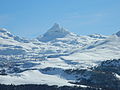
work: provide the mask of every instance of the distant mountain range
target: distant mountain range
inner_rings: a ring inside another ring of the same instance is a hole
[[[66,85],[71,86],[78,84],[82,87],[93,86],[94,88],[94,85],[91,85],[91,82],[85,84],[85,79],[87,83],[89,81],[86,80],[93,80],[94,84],[97,80],[95,76],[92,75],[98,75],[97,71],[100,71],[100,76],[102,71],[106,73],[107,71],[105,71],[108,67],[103,68],[100,64],[107,63],[103,65],[108,65],[112,62],[115,62],[115,67],[118,69],[112,68],[114,71],[111,71],[110,72],[111,68],[109,68],[109,75],[114,75],[109,77],[117,78],[115,80],[120,79],[120,73],[116,71],[116,73],[115,70],[120,70],[117,66],[119,62],[120,54],[120,31],[115,34],[107,36],[106,35],[96,34],[81,36],[74,33],[70,32],[56,23],[55,23],[52,28],[51,28],[44,34],[39,36],[34,39],[31,40],[19,37],[11,34],[10,32],[3,28],[0,28],[0,83],[3,84],[13,84],[17,85],[22,84],[42,84],[55,85],[62,86]],[[99,85],[99,83],[103,83],[104,82],[99,82],[95,84],[96,85],[100,87],[104,87]],[[95,68],[96,69],[91,69],[91,68]],[[113,72],[115,74],[110,73]],[[119,80],[117,81],[119,84]],[[114,61],[112,60],[115,59]],[[117,86],[112,86],[115,87]]]

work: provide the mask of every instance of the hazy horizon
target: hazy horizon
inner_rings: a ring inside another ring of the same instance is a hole
[[[71,32],[73,32],[79,35],[87,35],[96,33],[106,35],[110,35],[120,30],[120,19],[117,17],[120,17],[120,11],[119,13],[120,6],[119,8],[120,1],[118,0],[83,0],[75,0],[77,1],[71,0],[62,0],[58,1],[54,0],[35,0],[37,1],[31,0],[19,0],[21,1],[15,0],[11,0],[13,1],[7,0],[1,0],[0,7],[0,27],[2,28],[6,28],[12,33],[19,36],[29,38],[34,38],[37,36],[44,34],[48,29],[52,27],[54,23],[58,23],[62,26],[69,30]]]

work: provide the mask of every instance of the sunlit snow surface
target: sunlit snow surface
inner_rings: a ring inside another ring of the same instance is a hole
[[[6,70],[8,75],[0,75],[0,83],[3,84],[17,84],[15,85],[22,84],[40,84],[57,85],[61,86],[68,85],[74,85],[69,83],[72,81],[76,81],[76,76],[74,75],[70,75],[65,73],[64,70],[73,69],[84,69],[98,65],[101,61],[113,59],[119,59],[120,57],[120,37],[116,35],[106,36],[98,34],[96,34],[85,36],[79,36],[70,32],[63,28],[62,28],[57,24],[55,24],[50,30],[42,36],[37,37],[37,39],[32,40],[28,40],[21,38],[17,37],[13,35],[5,29],[0,29],[0,66],[0,70],[4,69]],[[19,68],[23,71],[18,73],[17,73],[9,67],[15,67]],[[115,76],[119,78],[120,76],[117,75]],[[18,51],[15,54],[14,51]]]
[[[63,79],[58,76],[54,75],[51,75],[43,74],[37,70],[28,70],[30,71],[26,71],[22,73],[14,75],[2,76],[0,76],[1,85],[2,84],[13,84],[17,85],[22,84],[41,84],[56,85],[60,86],[67,85],[71,85],[73,84],[69,84],[67,80]]]

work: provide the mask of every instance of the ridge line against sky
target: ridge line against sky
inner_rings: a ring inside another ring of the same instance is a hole
[[[110,35],[120,30],[120,17],[120,0],[18,0],[0,0],[0,27],[2,27],[6,28],[12,33],[16,35],[29,38],[33,38],[40,35],[45,33],[55,22],[59,23],[60,25],[66,28],[71,32],[73,32],[79,35],[85,35],[97,33],[106,35]]]

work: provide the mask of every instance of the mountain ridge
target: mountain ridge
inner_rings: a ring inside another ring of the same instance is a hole
[[[120,38],[117,34],[109,36],[108,36],[97,34],[82,36],[77,35],[68,31],[57,24],[56,24],[51,28],[42,36],[33,40],[29,40],[25,41],[26,39],[13,35],[6,30],[7,29],[2,29],[0,33],[0,75],[1,83],[4,84],[34,84],[43,84],[45,83],[49,85],[57,85],[62,86],[66,85],[71,86],[76,84],[73,82],[79,83],[83,83],[86,85],[84,81],[85,80],[98,80],[93,76],[96,75],[102,75],[90,70],[90,68],[98,66],[100,63],[105,61],[106,60],[119,59],[120,57]],[[116,76],[108,74],[111,77],[113,77],[113,79],[120,76],[119,73],[115,73]],[[43,37],[45,39],[42,41]],[[52,36],[52,38],[49,37]],[[115,63],[117,62],[116,60]],[[82,82],[79,81],[81,80]]]
[[[37,37],[38,40],[44,42],[48,42],[56,39],[57,38],[62,38],[66,36],[76,35],[72,33],[60,26],[59,24],[55,23],[45,34],[44,33],[42,37]]]

